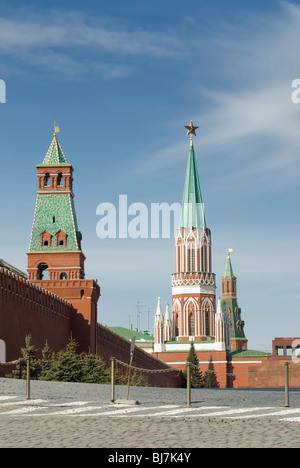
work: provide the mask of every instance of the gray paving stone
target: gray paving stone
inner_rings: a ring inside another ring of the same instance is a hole
[[[0,447],[16,448],[20,447],[71,448],[175,448],[248,447],[300,447],[300,390],[290,390],[290,408],[286,413],[283,390],[268,390],[192,389],[192,406],[191,413],[186,406],[186,389],[136,388],[132,387],[130,391],[131,398],[140,401],[140,406],[110,405],[110,385],[103,385],[31,381],[31,400],[26,401],[26,381],[0,379]],[[126,396],[126,387],[116,387],[116,398],[123,400]],[[267,416],[273,412],[280,414],[275,416]],[[5,414],[13,409],[17,413]],[[294,420],[288,416],[295,415]],[[213,416],[214,412],[220,415]]]

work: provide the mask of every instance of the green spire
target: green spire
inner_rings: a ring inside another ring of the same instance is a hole
[[[231,249],[230,250],[228,253],[227,261],[225,269],[223,276],[223,278],[235,278],[235,277],[231,263],[230,257],[230,253]]]
[[[180,228],[205,228],[206,224],[204,210],[201,193],[198,173],[192,138],[190,147],[187,167],[185,181],[182,203],[182,210],[180,222]]]
[[[56,133],[54,133],[52,142],[51,143],[47,153],[42,164],[45,165],[56,165],[67,164],[67,160],[66,159],[59,143],[57,139]]]

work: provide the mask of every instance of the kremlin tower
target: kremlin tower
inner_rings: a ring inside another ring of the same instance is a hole
[[[216,284],[215,275],[212,270],[212,248],[211,231],[207,226],[205,216],[193,141],[196,128],[192,122],[186,127],[190,136],[190,145],[184,186],[180,222],[175,237],[175,272],[172,276],[172,308],[170,317],[167,303],[165,315],[162,314],[160,298],[158,298],[155,320],[155,334],[154,353],[159,353],[158,358],[170,362],[165,353],[172,352],[188,352],[192,341],[196,351],[227,352],[231,349],[246,349],[248,344],[243,331],[244,325],[241,319],[236,297],[236,278],[233,274],[229,253],[224,274],[222,280],[222,298],[218,298],[216,305]]]
[[[78,227],[74,203],[73,182],[73,166],[68,163],[57,138],[58,127],[55,127],[53,138],[42,164],[37,165],[37,196],[29,249],[27,253],[28,261],[28,279],[42,288],[55,294],[71,303],[74,309],[71,330],[75,336],[79,336],[82,349],[96,353],[97,304],[100,294],[99,285],[93,280],[85,279],[84,263],[85,259],[81,246],[82,235]],[[87,324],[88,333],[82,337],[83,323]]]
[[[236,278],[233,272],[230,256],[231,249],[229,249],[225,270],[222,279],[222,309],[224,314],[229,322],[230,330],[230,345],[232,350],[240,350],[247,349],[247,340],[244,331],[244,322],[241,318],[241,310],[238,306],[237,297],[237,285]]]

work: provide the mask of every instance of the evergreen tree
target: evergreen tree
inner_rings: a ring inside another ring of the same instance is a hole
[[[192,388],[196,388],[203,387],[203,377],[202,373],[199,368],[199,363],[195,350],[193,342],[192,341],[187,361],[191,363],[191,386]],[[187,378],[187,368],[183,373],[184,377]]]
[[[91,354],[82,354],[82,364],[83,376],[84,382],[89,383],[108,383],[110,380],[110,370],[105,368],[105,364],[100,356],[95,356]]]
[[[22,356],[17,363],[16,368],[9,377],[26,379],[27,358],[30,358],[31,374],[30,378],[51,381],[110,384],[110,369],[106,367],[102,357],[88,353],[77,354],[79,344],[71,337],[65,349],[55,353],[49,346],[47,340],[41,352],[42,356],[40,359],[36,359],[38,350],[33,344],[31,335],[25,336],[25,347],[21,348]],[[131,385],[148,386],[147,379],[138,373],[133,373]],[[126,375],[116,372],[116,384],[127,384],[127,379]]]
[[[210,361],[209,364],[208,368],[205,374],[205,388],[219,388],[219,384],[216,377],[216,374],[214,370],[214,366],[212,361]]]
[[[81,356],[76,353],[78,347],[78,343],[72,338],[71,338],[68,343],[65,350],[58,352],[54,361],[53,359],[49,372],[45,376],[45,380],[50,380],[68,382],[82,382],[83,378],[82,361]]]
[[[36,356],[38,350],[33,344],[31,335],[25,335],[25,347],[21,349],[22,356],[17,362],[16,366],[16,370],[12,370],[12,377],[22,379],[26,379],[27,373],[27,359],[30,359],[30,378],[33,379],[33,378],[37,379],[38,361],[37,363]]]
[[[47,340],[46,342],[43,349],[42,350],[42,359],[39,360],[39,379],[43,380],[47,380],[47,376],[52,366],[56,356],[55,355],[54,351],[49,347]]]

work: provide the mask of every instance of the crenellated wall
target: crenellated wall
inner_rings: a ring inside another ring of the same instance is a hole
[[[46,281],[35,284],[0,267],[0,361],[11,362],[21,357],[21,348],[25,346],[25,336],[31,334],[34,346],[41,350],[47,341],[49,345],[55,352],[65,348],[72,331],[72,336],[79,344],[80,351],[92,352],[102,356],[110,367],[110,357],[114,357],[125,363],[129,363],[130,342],[97,322],[96,305],[100,288],[92,280],[52,281]],[[133,365],[144,369],[159,370],[168,369],[167,365],[140,349],[135,348]],[[154,386],[179,387],[181,382],[181,376],[174,372],[145,374],[150,384]],[[42,287],[42,284],[67,295],[72,303]],[[13,369],[0,365],[0,378]]]
[[[46,290],[2,268],[0,270],[0,339],[4,341],[6,345],[6,361],[14,360],[20,356],[20,348],[24,347],[26,335],[31,334],[36,347],[43,348],[47,339],[49,346],[57,351],[63,348],[69,339],[70,323],[70,318],[72,309],[72,305],[65,300]]]

